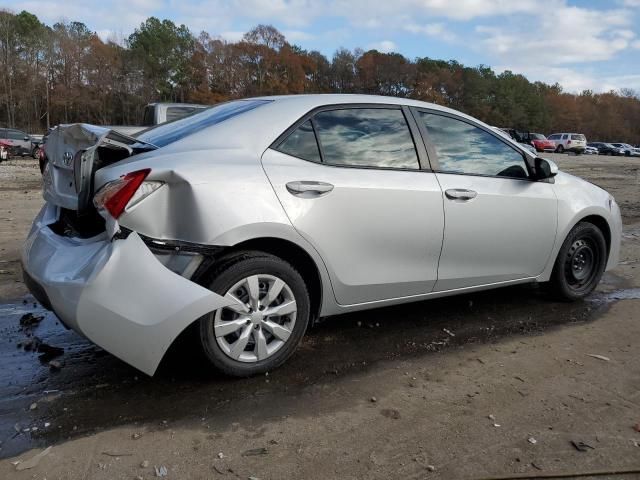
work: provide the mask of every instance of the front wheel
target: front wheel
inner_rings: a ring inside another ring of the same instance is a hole
[[[215,368],[230,376],[244,377],[267,372],[279,366],[292,355],[306,331],[310,316],[310,299],[304,280],[294,267],[286,261],[265,252],[241,252],[221,261],[220,265],[211,275],[210,289],[233,302],[230,306],[218,310],[199,319],[199,337],[205,356]]]
[[[562,145],[558,145],[556,149],[556,152],[559,153],[563,153],[564,151],[564,147]]]
[[[584,298],[594,290],[599,282],[606,266],[607,254],[606,242],[603,234],[598,227],[588,222],[579,222],[570,232],[564,242],[558,254],[548,286],[551,293],[560,300],[573,301]]]

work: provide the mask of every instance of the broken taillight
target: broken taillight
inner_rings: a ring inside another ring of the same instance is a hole
[[[143,183],[145,179],[151,171],[151,169],[145,169],[125,174],[118,179],[108,183],[99,190],[94,197],[93,202],[95,206],[98,210],[107,210],[111,216],[116,219],[121,215],[140,187]],[[145,189],[144,195],[140,196],[136,199],[136,203],[157,189],[162,184],[159,182],[147,182],[159,185],[155,188]]]

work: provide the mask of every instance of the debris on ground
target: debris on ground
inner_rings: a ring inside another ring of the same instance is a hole
[[[133,454],[131,453],[118,453],[106,451],[102,451],[104,452],[100,452],[104,455],[112,457],[122,457],[133,456]]]
[[[426,467],[428,471],[433,472],[436,470],[435,466],[431,465],[427,465],[427,467]]]
[[[145,461],[141,462],[140,467],[143,468],[148,468],[149,466],[149,461],[147,460],[143,460]]]
[[[36,351],[41,341],[38,337],[34,336],[33,337],[29,337],[17,343],[17,348],[22,348],[26,351]]]
[[[35,315],[32,313],[26,313],[21,317],[19,322],[21,326],[26,327],[32,327],[38,325],[44,318],[44,316],[40,315]]]
[[[635,427],[633,427],[635,431],[640,433],[640,423],[638,423],[633,426]]]
[[[570,442],[571,444],[577,451],[582,452],[587,452],[590,448],[591,450],[595,449],[594,447],[581,441],[575,441],[571,440]]]
[[[62,369],[62,364],[60,361],[54,360],[52,360],[48,362],[51,371],[57,371]]]
[[[395,409],[383,409],[379,412],[384,416],[395,420],[400,419],[401,416],[399,411]]]
[[[226,456],[222,453],[224,452],[219,452],[217,455],[217,457],[220,459],[222,459]]]
[[[57,360],[51,360],[49,363],[49,369],[54,372],[62,369],[62,363],[61,363]]]
[[[64,354],[64,348],[52,346],[45,343],[38,343],[37,350],[40,354],[39,359],[42,363],[46,363],[55,358],[60,356]]]
[[[375,403],[377,402],[377,398],[374,396],[373,395],[370,399],[370,402]]]
[[[529,437],[527,441],[531,444],[537,444],[537,440],[533,437]]]
[[[268,449],[264,447],[259,447],[261,448],[256,448],[247,450],[242,453],[242,457],[252,456],[267,455],[268,453]]]
[[[155,473],[156,477],[163,477],[167,476],[168,472],[168,471],[167,467],[160,465],[162,466],[154,466]]]
[[[455,337],[455,334],[451,331],[446,328],[441,329],[447,334],[452,337]]]
[[[34,403],[31,404],[29,408],[31,410],[36,410],[38,406],[38,404],[34,402]]]
[[[24,461],[20,461],[16,465],[16,470],[19,471],[30,469],[38,465],[42,458],[49,454],[52,448],[53,447],[47,447],[46,449],[39,453],[34,456],[28,460]]]
[[[595,354],[588,354],[586,355],[603,361],[609,362],[610,360],[610,358],[603,355]]]
[[[131,437],[131,438],[135,440],[140,438],[141,436],[141,434],[137,433],[133,433]]]

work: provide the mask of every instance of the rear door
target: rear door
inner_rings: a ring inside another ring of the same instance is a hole
[[[435,291],[441,291],[503,282],[534,277],[540,274],[547,264],[555,241],[557,218],[557,200],[551,183],[532,181],[524,154],[513,145],[491,130],[464,118],[442,112],[415,109],[416,119],[426,140],[430,159],[444,194],[445,226],[443,246]]]
[[[327,107],[311,113],[299,121],[264,153],[262,160],[266,172],[286,212],[297,231],[317,249],[328,268],[337,303],[347,305],[403,297],[431,292],[435,284],[444,226],[442,192],[432,171],[421,170],[421,160],[426,162],[426,153],[420,141],[418,150],[413,138],[420,135],[409,111],[400,107],[375,104]]]

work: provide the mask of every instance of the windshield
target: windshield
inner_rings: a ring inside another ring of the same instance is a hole
[[[546,138],[543,134],[535,133],[531,133],[531,138],[537,140],[546,140]]]
[[[584,135],[580,134],[575,134],[571,135],[571,140],[579,140],[584,141],[585,139]]]
[[[193,134],[203,129],[214,125],[270,102],[272,100],[238,100],[220,104],[206,109],[201,112],[173,121],[165,123],[144,131],[136,137],[139,141],[151,144],[157,147],[162,147]]]

